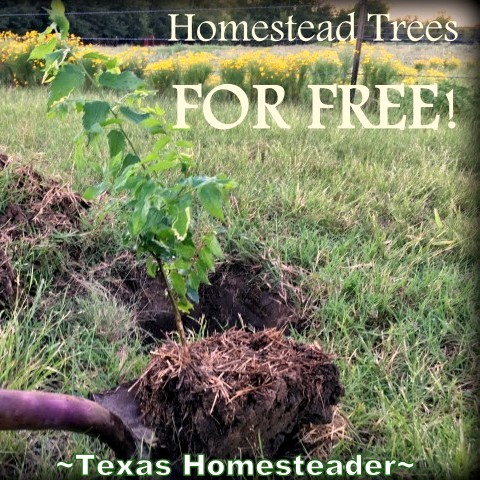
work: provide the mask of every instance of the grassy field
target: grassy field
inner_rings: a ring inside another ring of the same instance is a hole
[[[310,114],[308,105],[285,105],[282,112],[292,129],[252,130],[253,112],[239,128],[224,132],[209,127],[199,112],[189,112],[192,130],[177,134],[193,142],[198,171],[208,174],[222,172],[239,182],[235,193],[223,241],[229,253],[261,263],[274,281],[280,279],[286,265],[295,272],[295,282],[310,314],[306,328],[295,335],[307,341],[317,341],[328,351],[336,354],[346,392],[340,405],[349,427],[329,456],[346,459],[358,453],[373,459],[394,459],[415,463],[415,478],[468,478],[476,459],[474,443],[477,432],[478,407],[475,401],[475,371],[478,349],[473,300],[475,291],[474,226],[479,216],[474,192],[480,169],[475,162],[473,140],[475,128],[470,121],[458,119],[456,130],[442,125],[439,131],[338,130],[336,113],[329,117],[330,126],[322,131],[307,130]],[[148,351],[141,343],[139,333],[132,328],[128,309],[92,285],[87,296],[51,294],[49,289],[59,271],[52,267],[65,261],[58,245],[69,242],[81,245],[83,264],[93,265],[106,253],[115,254],[123,251],[120,233],[93,208],[81,234],[70,238],[59,238],[42,245],[18,247],[14,266],[36,293],[30,305],[19,303],[9,315],[0,317],[0,386],[7,388],[53,389],[78,395],[104,390],[139,373],[147,360]],[[1,89],[0,94],[0,151],[72,185],[79,192],[97,178],[93,169],[74,170],[72,142],[82,127],[74,112],[61,119],[45,119],[46,92],[42,89]],[[59,478],[54,463],[86,450],[108,455],[98,443],[74,434],[0,433],[0,478]],[[7,177],[0,177],[0,212],[12,200]],[[174,121],[175,101],[166,97],[161,102],[170,120]],[[234,114],[235,107],[227,103],[217,106],[228,116]],[[32,266],[31,259],[40,256],[48,261]],[[137,135],[136,140],[144,147],[147,139]]]

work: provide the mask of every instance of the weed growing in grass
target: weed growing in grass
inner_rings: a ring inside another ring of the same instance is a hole
[[[243,57],[238,58],[240,59],[225,59],[221,61],[220,66],[220,76],[223,83],[231,84],[244,88],[246,84],[246,70]]]
[[[140,78],[143,78],[147,66],[150,62],[154,52],[150,49],[136,46],[123,50],[116,55],[118,62],[118,66],[121,71],[131,71]]]
[[[435,69],[436,71],[443,70],[455,70],[461,67],[462,62],[459,58],[452,56],[444,58],[432,57],[425,59],[419,59],[414,61],[414,66],[417,70],[422,71],[428,69]]]
[[[185,84],[204,84],[212,72],[214,67],[213,64],[214,58],[212,54],[205,52],[199,52],[193,53],[189,52],[177,58],[179,70],[180,68],[181,82]]]

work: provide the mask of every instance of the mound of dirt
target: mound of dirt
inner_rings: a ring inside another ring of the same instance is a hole
[[[324,424],[332,422],[332,409],[344,391],[339,382],[339,373],[330,356],[324,353],[317,346],[302,344],[284,337],[278,330],[272,329],[251,333],[240,330],[232,329],[222,334],[217,334],[183,347],[169,340],[153,353],[151,362],[139,381],[137,396],[146,423],[154,428],[157,439],[157,451],[169,458],[180,458],[181,452],[202,453],[215,458],[253,457],[260,452],[267,457],[274,457],[287,449],[303,424]]]
[[[89,205],[71,190],[69,186],[44,177],[30,166],[16,167],[10,157],[0,153],[0,163],[1,185],[6,189],[1,198],[0,215],[0,309],[7,308],[21,289],[23,280],[17,281],[17,276],[12,268],[10,259],[15,257],[18,252],[19,241],[35,248],[41,245],[49,245],[47,240],[57,233],[71,233],[79,230],[81,214]],[[35,254],[31,261],[33,266],[37,266]]]
[[[9,172],[8,186],[11,198],[15,200],[8,204],[0,214],[0,226],[1,230],[0,243],[4,245],[20,237],[26,238],[35,241],[41,236],[56,232],[72,231],[78,229],[80,213],[88,207],[88,203],[72,191],[69,185],[63,185],[51,179],[46,179],[31,167],[19,167]],[[5,165],[11,166],[8,161]]]

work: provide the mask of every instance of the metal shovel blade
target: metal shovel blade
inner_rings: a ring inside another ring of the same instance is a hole
[[[136,399],[136,388],[132,382],[128,384],[124,384],[105,392],[92,394],[91,399],[103,407],[117,415],[130,430],[138,444],[141,458],[150,456],[150,452],[155,445],[155,435],[152,429],[147,426],[143,421],[139,405]]]

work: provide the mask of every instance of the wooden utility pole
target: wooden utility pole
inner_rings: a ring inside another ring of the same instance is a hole
[[[365,26],[367,17],[367,0],[360,0],[357,33],[356,43],[353,61],[351,84],[353,86],[357,84],[358,73],[359,69],[361,52],[362,45],[364,37]],[[355,96],[355,89],[352,89],[350,98],[352,103]]]

